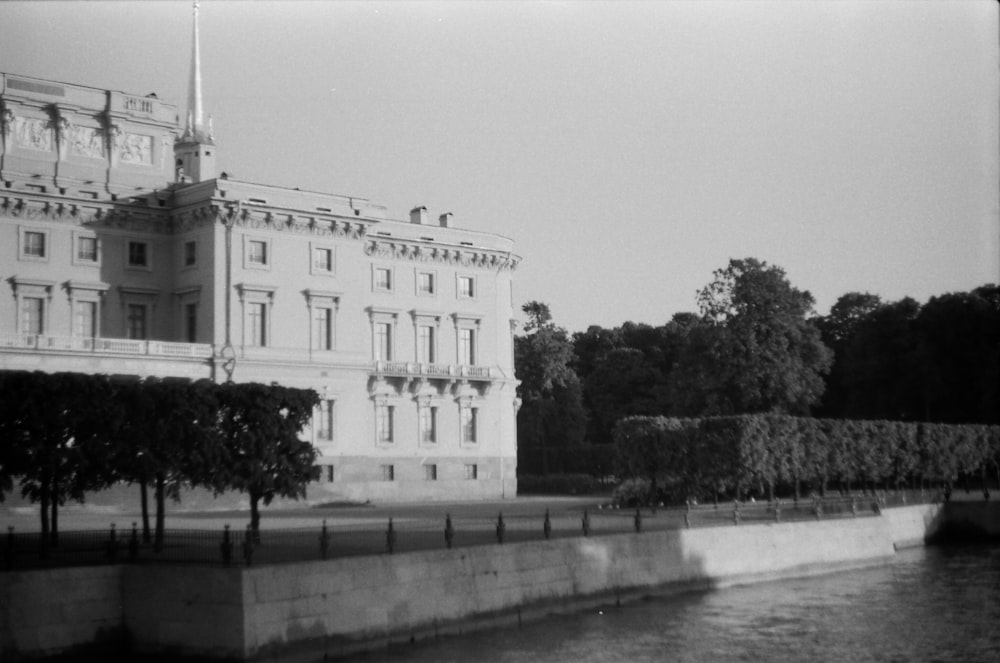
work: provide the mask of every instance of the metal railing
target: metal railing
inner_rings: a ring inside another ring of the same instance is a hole
[[[347,557],[481,545],[497,545],[560,538],[595,536],[695,528],[763,525],[768,523],[843,518],[875,517],[890,506],[921,503],[923,496],[864,496],[751,503],[743,502],[661,508],[655,510],[602,508],[518,515],[455,518],[446,512],[439,518],[392,518],[340,525],[326,519],[316,528],[264,529],[255,534],[251,530],[226,527],[222,530],[166,529],[161,541],[145,540],[134,522],[130,529],[117,530],[114,525],[105,530],[59,531],[57,543],[43,546],[39,532],[20,533],[9,527],[0,545],[4,570],[117,563],[149,564],[154,563],[242,566],[290,563]]]
[[[493,376],[489,366],[458,365],[414,362],[376,360],[373,369],[376,373],[396,376],[413,377],[489,379]]]

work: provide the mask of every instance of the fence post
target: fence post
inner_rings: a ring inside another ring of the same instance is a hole
[[[691,527],[692,504],[690,498],[686,500],[686,506],[684,518],[685,523],[685,527],[690,529]]]
[[[857,517],[857,502],[856,498],[852,497],[851,500],[851,510],[852,516]]]
[[[394,531],[393,520],[390,516],[388,523],[388,526],[386,534],[386,543],[387,551],[390,555],[394,552],[396,541],[396,532]]]
[[[132,522],[132,529],[129,542],[129,551],[130,561],[135,561],[137,557],[139,548],[139,543],[137,526],[136,522]]]
[[[552,526],[551,527],[550,513],[548,507],[545,512],[545,516],[543,524],[543,532],[546,540],[550,538]]]
[[[500,512],[498,518],[496,526],[496,532],[497,540],[499,544],[503,544],[505,535],[505,531],[506,527],[503,519],[502,512]]]
[[[322,522],[322,527],[319,542],[321,559],[325,560],[328,558],[329,546],[329,536],[327,528],[327,522],[325,518]]]
[[[776,499],[775,502],[774,508],[775,522],[781,522],[781,504],[780,499]]]
[[[634,524],[636,533],[642,533],[642,517],[640,508],[637,506],[634,518]]]
[[[15,545],[14,526],[8,526],[8,530],[5,549],[5,569],[10,570],[13,566]]]
[[[447,513],[444,533],[446,544],[448,549],[452,549],[454,534],[454,530],[452,520],[450,514],[451,513]]]
[[[223,563],[226,566],[230,566],[232,559],[232,544],[230,530],[230,525],[227,523],[224,527],[223,540],[220,546],[220,550]]]
[[[741,516],[739,508],[739,502],[734,500],[733,517],[734,525],[738,526],[740,523]]]
[[[117,543],[116,526],[113,522],[110,527],[109,539],[107,546],[107,557],[112,564],[116,561],[117,553]]]
[[[822,515],[822,503],[820,498],[816,497],[813,501],[813,510],[816,520],[820,520]]]
[[[585,537],[589,536],[591,528],[590,518],[587,509],[584,509],[582,519],[582,530]]]

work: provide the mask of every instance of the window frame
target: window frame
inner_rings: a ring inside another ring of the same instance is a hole
[[[274,256],[272,249],[271,239],[259,236],[243,235],[243,265],[245,269],[270,271]],[[263,261],[254,260],[254,255],[253,248],[259,245],[263,250],[262,255]]]
[[[45,263],[49,262],[51,251],[50,231],[48,229],[29,226],[20,226],[18,236],[19,240],[18,253],[18,259],[22,261],[31,262]],[[41,254],[28,253],[29,245],[29,236],[40,238],[41,246]]]
[[[309,245],[310,274],[321,276],[334,276],[336,273],[337,259],[335,246],[331,244],[320,243],[316,242],[310,242]],[[328,252],[329,265],[325,268],[317,264],[317,254],[321,251]]]
[[[475,275],[460,273],[456,273],[456,299],[465,300],[478,300],[478,283]],[[469,282],[469,293],[465,293],[462,286],[464,282]]]
[[[101,242],[97,236],[93,234],[80,232],[73,232],[72,261],[73,264],[78,265],[99,266],[101,261]],[[81,243],[85,240],[92,240],[94,244],[94,258],[92,259],[81,256]]]
[[[393,293],[395,290],[395,273],[393,267],[389,266],[375,265],[373,263],[371,276],[372,278],[372,292],[379,293]],[[387,283],[384,285],[380,283],[379,274],[384,272],[387,276]]]

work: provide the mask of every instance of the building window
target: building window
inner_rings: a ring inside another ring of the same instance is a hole
[[[458,338],[459,364],[468,365],[472,366],[476,364],[476,353],[475,330],[470,328],[460,328],[458,331],[459,336]]]
[[[247,321],[249,334],[248,345],[258,347],[265,347],[268,341],[267,326],[267,304],[264,302],[251,302],[247,304]]]
[[[394,466],[390,464],[380,465],[381,480],[385,481],[394,481]]]
[[[183,310],[184,318],[185,341],[189,343],[197,343],[197,303],[186,303]]]
[[[335,400],[321,400],[317,408],[316,423],[316,436],[318,441],[328,443],[334,441],[334,412]]]
[[[475,288],[475,282],[474,277],[468,276],[458,276],[458,294],[459,298],[465,298],[470,299],[476,297]]]
[[[22,333],[32,335],[36,335],[43,334],[45,329],[44,324],[44,309],[45,299],[37,297],[24,297],[22,300]]]
[[[332,273],[334,270],[333,255],[333,249],[318,247],[313,249],[313,268],[314,272],[325,273]]]
[[[97,237],[77,236],[76,259],[80,262],[97,262],[98,258],[98,244]]]
[[[335,483],[335,465],[324,465],[324,472],[325,478],[327,483]]]
[[[97,337],[97,316],[98,304],[94,301],[77,301],[75,304],[73,330],[74,335],[78,337],[89,338]]]
[[[147,309],[146,305],[140,304],[128,304],[126,308],[126,329],[127,339],[143,340],[147,338]]]
[[[383,361],[392,361],[392,327],[391,323],[385,322],[376,322],[374,325],[374,345],[375,359]]]
[[[428,464],[423,466],[424,470],[425,480],[432,481],[437,481],[437,464]]]
[[[184,266],[188,267],[196,264],[197,260],[197,243],[194,241],[188,241],[184,243]]]
[[[417,361],[427,364],[436,362],[435,341],[435,330],[434,326],[428,325],[419,325],[417,331]]]
[[[419,409],[420,440],[425,443],[430,443],[432,444],[437,442],[437,407],[426,406]]]
[[[42,259],[47,257],[46,233],[39,231],[24,231],[22,241],[22,256],[29,258]]]
[[[127,264],[131,267],[149,267],[149,250],[147,242],[135,241],[129,241],[127,244]]]
[[[334,318],[333,313],[333,309],[329,307],[316,307],[313,309],[314,327],[313,348],[319,350],[333,350],[334,346],[333,325]]]
[[[389,405],[381,404],[376,406],[376,433],[378,442],[383,443],[391,443],[394,441],[393,432],[393,421],[394,407]]]
[[[419,272],[417,275],[417,293],[421,295],[432,295],[436,293],[435,280],[435,274],[428,272]]]
[[[478,479],[478,464],[465,464],[465,480],[474,480]]]
[[[478,409],[471,407],[462,407],[460,410],[460,424],[462,439],[463,443],[473,444],[477,442],[478,414]]]
[[[373,290],[378,291],[388,292],[393,290],[392,275],[392,270],[389,268],[375,268],[373,276]]]
[[[247,244],[247,260],[249,265],[254,266],[266,266],[269,264],[268,245],[266,241],[260,240],[249,240]]]

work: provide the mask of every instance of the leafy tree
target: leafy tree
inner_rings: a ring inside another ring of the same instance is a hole
[[[657,397],[657,387],[663,376],[647,359],[640,350],[627,347],[612,350],[602,357],[586,380],[585,389],[596,436],[592,441],[598,443],[611,443],[612,431],[619,419],[634,415],[662,415],[662,409]]]
[[[815,324],[820,331],[823,343],[833,351],[833,360],[821,403],[818,409],[822,416],[842,417],[845,413],[847,394],[845,383],[845,356],[860,328],[867,317],[881,306],[882,302],[878,296],[868,293],[851,292],[842,295],[832,307],[828,315],[817,319]]]
[[[724,414],[766,412],[804,414],[819,399],[824,387],[823,376],[829,369],[832,354],[821,341],[818,330],[809,319],[814,301],[811,295],[792,286],[781,268],[750,258],[730,261],[727,268],[715,271],[715,280],[699,292],[699,303],[706,328],[692,335],[677,370],[672,374],[673,392],[686,414]],[[683,396],[690,393],[701,394],[695,398]]]
[[[247,493],[250,499],[252,532],[259,533],[259,504],[269,505],[275,497],[297,498],[305,496],[307,484],[319,477],[319,468],[313,464],[318,453],[311,444],[299,438],[300,433],[309,422],[320,399],[315,391],[255,383],[226,383],[218,387],[219,405],[219,431],[224,454],[210,481],[218,492],[231,489]]]

